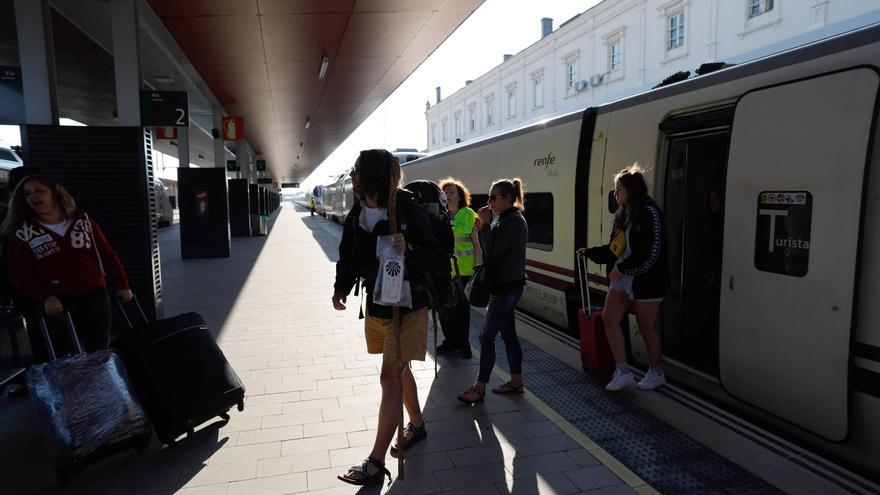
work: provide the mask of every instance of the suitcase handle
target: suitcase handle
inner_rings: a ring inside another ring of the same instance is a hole
[[[129,315],[128,311],[126,310],[122,301],[117,298],[114,298],[118,308],[125,322],[131,330],[135,330],[133,320]],[[149,324],[149,320],[140,303],[135,293],[132,298],[127,304],[134,304],[143,323],[145,325]]]
[[[583,313],[585,319],[589,319],[592,314],[592,308],[590,300],[590,295],[586,265],[586,257],[580,254],[576,255],[579,278],[579,284]]]
[[[74,323],[69,311],[65,310],[60,315],[52,316],[54,318],[63,320],[67,328],[68,332],[77,354],[84,354],[83,347],[76,332]],[[57,356],[49,334],[46,318],[50,316],[45,313],[44,308],[40,308],[37,313],[37,318],[51,361],[57,360]]]

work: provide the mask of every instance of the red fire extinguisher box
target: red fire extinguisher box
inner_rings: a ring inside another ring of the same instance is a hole
[[[601,310],[593,311],[589,315],[585,315],[585,309],[579,309],[578,314],[580,345],[580,352],[584,371],[593,376],[603,383],[609,381],[615,369],[615,364],[605,332]]]
[[[182,258],[200,258],[229,257],[231,245],[228,212],[227,180],[225,168],[179,168],[178,173],[180,220],[181,254]]]

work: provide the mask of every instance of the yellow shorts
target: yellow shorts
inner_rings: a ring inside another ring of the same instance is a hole
[[[427,308],[422,308],[403,315],[401,319],[401,357],[404,362],[413,360],[424,361],[426,356],[427,346]],[[365,320],[365,334],[368,353],[373,354],[383,354],[383,359],[390,361],[396,360],[396,352],[393,335],[392,320],[383,318],[373,317],[367,314]]]

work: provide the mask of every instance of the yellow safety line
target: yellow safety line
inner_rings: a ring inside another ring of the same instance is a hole
[[[564,418],[548,405],[525,388],[524,398],[551,421],[576,442],[589,452],[600,462],[636,491],[643,495],[660,495],[659,491],[652,487],[610,454]],[[505,382],[510,381],[510,375],[496,366],[492,371]],[[479,350],[473,349],[475,356]]]

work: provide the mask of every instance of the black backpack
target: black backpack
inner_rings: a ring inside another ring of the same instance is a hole
[[[440,245],[440,251],[429,267],[424,267],[428,286],[430,308],[436,311],[443,311],[456,305],[462,293],[460,279],[451,275],[451,266],[455,266],[457,275],[457,264],[451,265],[449,260],[455,261],[454,250],[454,235],[452,231],[451,217],[448,210],[446,196],[436,183],[426,180],[416,180],[403,187],[413,193],[416,202],[420,204],[428,214],[434,235]]]

